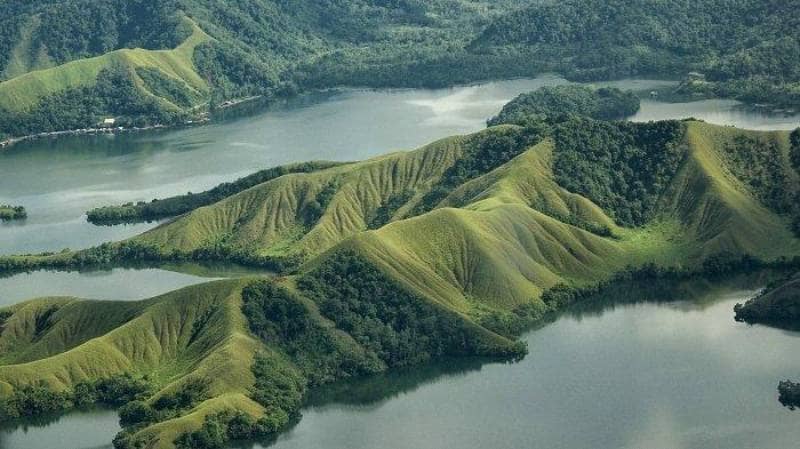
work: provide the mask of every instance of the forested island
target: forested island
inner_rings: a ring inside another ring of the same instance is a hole
[[[761,293],[744,304],[738,304],[735,309],[737,321],[752,323],[761,323],[790,328],[800,328],[800,276],[795,275],[787,280],[773,282]]]
[[[27,212],[23,206],[18,206],[4,205],[0,204],[0,221],[4,221],[21,220],[27,218]]]
[[[599,120],[621,120],[634,115],[640,110],[640,100],[634,92],[626,92],[616,88],[604,88],[594,89],[582,86],[566,85],[568,86],[545,87],[529,93],[520,95],[504,106],[500,113],[488,121],[489,127],[504,124],[514,124],[524,126],[528,120],[539,120],[566,115],[583,116]]]
[[[800,406],[800,383],[798,383],[787,380],[785,381],[781,381],[778,388],[779,392],[779,401],[785,406],[793,410]]]
[[[725,97],[796,110],[800,102],[800,46],[798,36],[797,1],[749,0],[710,0],[701,4],[680,0],[527,2],[522,0],[480,1],[454,0],[421,1],[413,0],[390,1],[348,0],[335,2],[254,0],[246,4],[192,0],[158,2],[85,0],[27,2],[15,0],[0,4],[0,139],[60,130],[93,128],[112,119],[115,126],[141,127],[192,122],[237,99],[261,95],[268,101],[309,91],[337,87],[441,87],[480,80],[530,76],[547,72],[563,73],[570,80],[601,80],[640,76],[685,80],[676,94],[686,98]]]
[[[800,330],[800,275],[796,274],[786,279],[776,281],[767,286],[760,294],[743,304],[737,304],[734,309],[736,320],[753,324],[759,323],[791,330]],[[793,410],[800,406],[800,384],[789,380],[785,380],[778,383],[779,400],[781,404]]]

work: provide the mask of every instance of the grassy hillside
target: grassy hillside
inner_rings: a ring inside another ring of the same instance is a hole
[[[105,118],[116,117],[119,126],[126,126],[165,123],[193,115],[194,109],[206,103],[210,88],[206,80],[199,74],[193,60],[195,51],[199,45],[212,41],[191,19],[183,19],[185,25],[191,32],[177,47],[168,50],[118,49],[99,56],[71,61],[51,68],[27,72],[0,83],[0,132],[10,135],[21,135],[39,132],[88,127],[94,127]]]
[[[357,299],[347,315],[319,298],[317,278],[324,276],[328,281],[343,274],[337,266],[330,266],[324,275],[315,270],[303,275],[304,287],[296,291],[290,281],[282,285],[255,279],[225,281],[195,286],[140,302],[89,301],[72,298],[41,298],[1,310],[0,357],[0,409],[4,418],[59,410],[96,401],[123,406],[120,411],[125,430],[115,439],[115,447],[187,448],[214,447],[204,434],[207,425],[223,424],[223,441],[247,435],[269,434],[285,426],[297,412],[307,385],[314,385],[349,376],[383,371],[388,367],[419,362],[438,355],[518,355],[523,348],[444,307],[437,306],[409,291],[399,304],[385,303],[384,313],[407,314],[411,306],[425,318],[396,320],[389,315],[366,316],[361,308],[368,305],[365,298]],[[353,259],[347,259],[348,272],[357,274],[359,280],[372,279],[369,285],[353,284],[353,278],[341,280],[341,288],[360,290],[378,286],[389,289],[395,302],[402,291],[368,265],[352,266]],[[338,287],[325,283],[326,299]],[[388,342],[405,341],[403,351]],[[348,320],[355,318],[362,324],[354,328]]]
[[[490,128],[474,135],[450,137],[413,151],[390,154],[365,161],[294,171],[268,171],[217,191],[219,202],[187,205],[189,212],[136,238],[84,251],[0,258],[0,270],[50,266],[71,267],[136,260],[193,259],[234,259],[253,264],[281,261],[282,278],[229,280],[191,287],[141,302],[88,301],[71,298],[43,298],[0,310],[0,411],[5,419],[81,406],[83,398],[118,406],[125,429],[116,440],[117,447],[190,448],[223,446],[228,440],[270,434],[284,427],[296,413],[308,387],[346,377],[367,374],[447,355],[521,356],[525,349],[513,340],[528,326],[579,297],[576,288],[590,289],[624,273],[728,269],[740,261],[778,262],[800,256],[800,242],[791,229],[800,182],[793,165],[795,139],[787,132],[752,132],[691,121],[636,124],[571,117]]]
[[[310,172],[338,165],[338,163],[320,161],[294,164],[266,169],[244,177],[232,182],[223,183],[207,191],[199,193],[191,193],[163,199],[155,199],[150,202],[129,203],[118,206],[108,206],[97,208],[87,212],[87,220],[94,224],[112,225],[122,223],[150,221],[180,215],[204,206],[212,204],[254,186],[275,178],[291,173],[301,173]]]
[[[199,92],[207,91],[208,87],[205,81],[197,73],[192,62],[194,51],[198,45],[210,39],[196,24],[191,23],[192,34],[176,48],[167,50],[122,49],[113,51],[100,56],[71,62],[53,68],[29,72],[4,82],[0,83],[0,107],[12,113],[30,111],[44,98],[65,90],[90,86],[94,84],[101,70],[121,66],[132,72],[141,67],[155,68],[165,75],[182,82],[189,88]],[[146,92],[148,90],[143,81],[139,78],[138,83]]]
[[[515,222],[524,229],[549,225],[577,234],[577,240],[624,249],[624,258],[656,248],[669,248],[683,255],[674,262],[683,265],[720,252],[746,253],[767,259],[794,255],[799,246],[789,227],[793,211],[782,206],[784,198],[774,198],[778,193],[790,197],[800,189],[797,176],[788,163],[788,132],[763,133],[724,128],[697,122],[674,123],[671,128],[661,125],[607,124],[595,129],[580,120],[557,124],[553,135],[526,149],[506,148],[513,159],[476,177],[455,175],[476,147],[505,138],[509,132],[523,132],[521,128],[498,127],[470,136],[449,138],[408,153],[398,153],[306,174],[289,174],[261,184],[207,207],[202,207],[133,240],[156,249],[166,255],[235,252],[257,256],[292,257],[307,261],[349,237],[374,228],[375,216],[382,214],[390,225],[378,233],[405,226],[416,227],[436,218],[441,225],[430,226],[432,234],[438,229],[468,228],[477,235],[498,235],[481,229],[502,226],[493,220]],[[754,145],[765,142],[767,154],[759,161],[736,156],[736,144]],[[647,149],[632,136],[660,133],[659,129],[673,129],[670,139]],[[663,153],[668,146],[675,155],[643,168],[642,151]],[[591,158],[609,158],[604,151],[619,154],[626,147],[629,155],[605,166]],[[448,188],[446,196],[429,194],[454,176],[461,183]],[[620,147],[604,146],[608,127],[614,128]],[[782,175],[766,165],[761,178],[753,167],[778,160]],[[581,174],[578,163],[583,160],[590,162],[590,174]],[[632,186],[653,186],[638,197]],[[498,234],[519,240],[511,227]],[[392,225],[434,208],[434,213]],[[613,173],[632,173],[629,179],[613,178]],[[554,238],[565,246],[569,239]],[[437,210],[449,206],[460,210]]]
[[[251,0],[245,3],[190,0],[160,2],[84,0],[22,2],[17,0],[0,5],[0,133],[11,136],[95,125],[96,117],[111,116],[128,119],[123,124],[170,123],[210,109],[226,100],[253,95],[284,96],[304,90],[342,85],[355,86],[446,85],[490,77],[515,76],[532,72],[527,62],[501,57],[477,59],[466,54],[465,45],[490,18],[519,4],[520,0],[493,2],[454,0],[385,2],[366,0],[280,2],[273,0]],[[106,99],[115,93],[93,88],[104,70],[123,70],[124,76],[115,82],[115,90],[133,83],[138,94],[123,100],[127,103],[146,103],[134,111]],[[72,117],[74,108],[91,117]],[[148,68],[153,76],[144,75]]]

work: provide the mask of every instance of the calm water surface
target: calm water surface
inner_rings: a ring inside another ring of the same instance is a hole
[[[230,264],[203,265],[191,263],[164,265],[160,268],[118,268],[80,272],[42,271],[18,274],[7,277],[0,277],[0,307],[38,297],[57,296],[70,296],[89,299],[122,300],[135,300],[149,298],[184,287],[217,279],[234,277],[268,275],[262,271]]]
[[[45,420],[16,427],[0,428],[0,449],[113,449],[112,441],[115,435],[121,430],[116,412],[105,410],[94,410],[96,411],[77,412],[49,421]]]

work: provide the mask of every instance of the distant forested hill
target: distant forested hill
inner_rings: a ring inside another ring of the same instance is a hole
[[[685,93],[736,97],[747,101],[800,105],[800,58],[798,0],[714,0],[700,3],[681,0],[588,1],[476,0],[236,0],[9,0],[0,5],[0,137],[93,126],[105,117],[115,117],[122,126],[183,122],[232,99],[254,95],[283,96],[313,89],[340,86],[398,87],[438,87],[484,79],[526,76],[554,70],[582,80],[642,75],[667,75],[684,78],[690,70],[704,73],[683,86]]]
[[[473,50],[508,52],[510,47],[525,50],[532,57],[575,79],[592,80],[649,74],[684,74],[691,70],[698,70],[707,78],[706,82],[696,80],[685,88],[726,96],[734,96],[746,100],[797,105],[800,101],[800,16],[800,0],[710,0],[701,2],[685,0],[566,0],[557,2],[538,3],[506,15],[493,22],[473,44]]]

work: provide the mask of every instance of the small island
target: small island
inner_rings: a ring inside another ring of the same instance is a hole
[[[24,207],[20,206],[0,205],[0,221],[4,221],[21,220],[27,218],[27,213]]]
[[[789,380],[780,382],[778,387],[779,395],[779,402],[786,407],[792,410],[800,406],[800,383],[793,382]]]
[[[631,91],[625,91],[615,88],[602,88],[598,89],[577,85],[568,85],[564,86],[543,87],[531,92],[520,95],[504,106],[500,113],[486,122],[490,127],[505,124],[525,126],[533,120],[537,120],[570,115],[589,117],[596,120],[621,120],[634,115],[640,110],[640,99]]]

